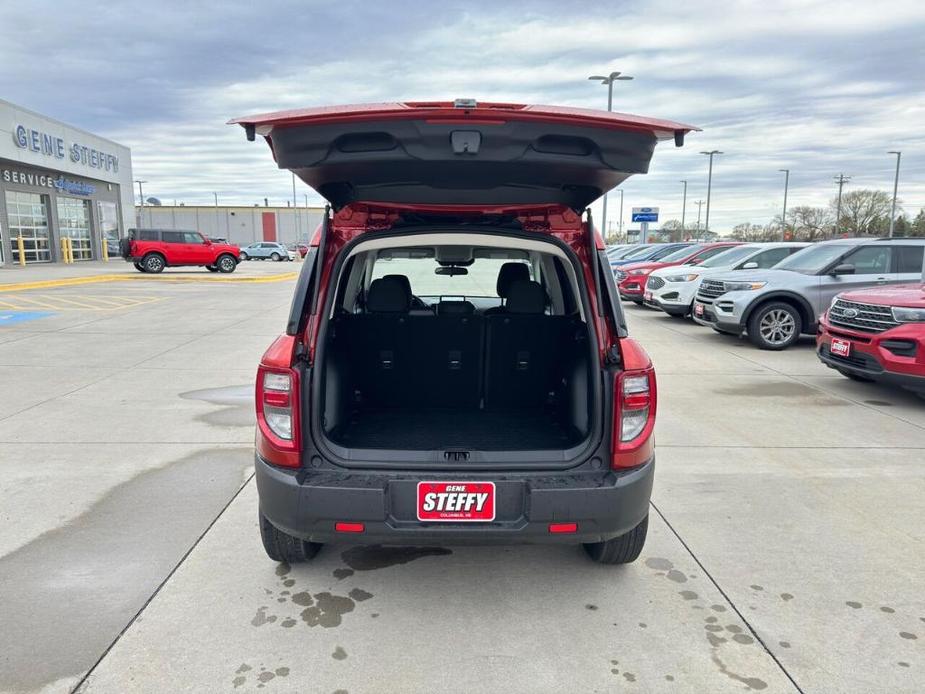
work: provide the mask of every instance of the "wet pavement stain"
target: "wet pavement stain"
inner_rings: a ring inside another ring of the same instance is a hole
[[[653,557],[646,560],[645,565],[649,568],[660,571],[666,571],[673,569],[674,565],[670,560],[662,558]]]
[[[790,643],[786,641],[780,641],[779,643],[780,647],[787,649],[791,647]]]
[[[918,636],[913,633],[902,631],[904,632],[899,632],[899,636],[904,639],[909,640],[917,640]]]
[[[760,585],[754,584],[750,586],[751,589],[755,591],[759,591],[759,592],[764,590],[764,587]]]
[[[349,591],[348,596],[357,602],[362,602],[371,598],[375,596],[372,594],[360,588],[354,588]]]
[[[634,682],[636,681],[636,677],[634,673],[627,672],[623,672],[623,677],[629,682]]]
[[[266,624],[277,622],[277,615],[266,615],[267,606],[261,606],[257,611],[254,617],[252,618],[251,623],[254,627],[260,627]]]
[[[722,605],[718,604],[713,604],[715,605],[711,605],[711,610],[718,612],[724,612],[726,611],[726,607]]]
[[[862,603],[854,601],[846,601],[845,604],[850,607],[854,609],[859,609],[863,607]]]
[[[348,656],[346,652],[343,647],[337,646],[332,654],[332,658],[336,660],[345,660]]]
[[[789,601],[793,599],[795,597],[791,594],[786,592],[780,594],[781,599],[785,601]]]
[[[752,677],[747,677],[730,671],[723,661],[719,657],[715,650],[710,657],[721,673],[732,679],[745,685],[752,690],[763,690],[768,687],[767,683],[758,678]]]
[[[291,566],[287,563],[281,563],[276,566],[275,571],[275,575],[279,577],[283,577],[287,575],[291,570]]]
[[[297,605],[304,607],[310,606],[315,602],[312,596],[308,591],[304,591],[295,594],[290,597],[291,601]]]
[[[810,386],[790,381],[766,381],[757,383],[752,383],[716,389],[715,392],[721,395],[753,397],[769,397],[802,399],[812,401],[808,404],[820,406],[849,406],[849,402],[838,398],[827,396],[820,391]]]
[[[666,575],[667,579],[677,583],[686,583],[688,579],[686,575],[678,570],[672,569]]]
[[[590,611],[594,611],[598,610],[598,606],[593,604],[587,604],[586,603],[585,608]]]
[[[355,571],[370,571],[408,563],[429,556],[446,556],[452,554],[452,550],[442,547],[412,546],[396,547],[390,546],[373,545],[352,547],[341,554],[342,561]]]
[[[892,614],[895,613],[895,609],[892,608],[888,606],[880,606],[880,611],[888,614]]]
[[[695,600],[699,597],[697,593],[693,591],[689,590],[679,591],[679,594],[683,599],[687,601],[691,600]]]
[[[253,448],[203,448],[136,475],[112,488],[79,515],[0,558],[0,660],[16,667],[0,666],[0,691],[33,691],[69,676],[86,672],[140,610],[163,579],[242,485],[242,472],[253,465]],[[139,538],[143,538],[144,551],[139,552]],[[49,586],[56,587],[50,600]]]
[[[353,575],[355,573],[354,570],[346,568],[338,568],[333,571],[332,575],[339,580],[346,578]]]
[[[251,426],[255,425],[254,402],[254,385],[230,386],[190,391],[179,394],[181,398],[189,400],[198,400],[223,407],[221,409],[197,415],[193,418],[212,426],[223,427],[238,427]]]
[[[300,615],[303,621],[310,627],[319,626],[326,628],[338,627],[342,622],[342,616],[353,611],[356,603],[348,597],[335,595],[328,592],[315,593],[316,604],[303,610]]]

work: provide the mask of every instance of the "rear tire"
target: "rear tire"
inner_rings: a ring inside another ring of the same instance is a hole
[[[241,252],[239,256],[241,261],[245,261],[250,260],[250,259],[247,254],[248,253],[242,252]]]
[[[623,535],[601,542],[583,544],[584,549],[590,558],[597,563],[612,565],[617,564],[626,564],[635,561],[639,556],[644,546],[647,534],[648,514],[635,528]]]
[[[133,263],[134,267],[140,272],[144,273],[146,271],[144,267],[141,263],[137,262]]]
[[[281,256],[277,253],[273,252],[270,257],[274,262],[278,262],[281,260]]]
[[[237,261],[232,255],[224,254],[219,257],[216,262],[216,267],[219,272],[226,274],[234,272],[237,265]]]
[[[157,253],[150,253],[144,257],[141,263],[146,273],[157,274],[161,273],[164,269],[166,265],[164,257]]]
[[[780,302],[771,302],[759,307],[750,317],[747,326],[749,340],[760,349],[775,351],[783,350],[795,344],[801,335],[802,327],[802,318],[799,311],[791,304]]]
[[[262,513],[258,512],[261,539],[266,553],[271,560],[290,564],[307,562],[314,558],[321,549],[322,544],[305,541],[290,535],[276,528]]]

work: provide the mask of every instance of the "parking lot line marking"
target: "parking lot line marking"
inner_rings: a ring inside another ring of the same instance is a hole
[[[99,297],[91,295],[53,295],[42,294],[26,296],[22,295],[8,296],[0,303],[0,307],[10,310],[33,310],[38,307],[60,311],[74,311],[79,310],[112,312],[147,304],[162,301],[164,297],[143,296],[139,297]]]
[[[57,307],[37,300],[29,297],[16,297],[21,302],[27,302],[26,306],[19,305],[18,306],[9,302],[4,302],[7,308],[16,309],[32,309],[39,305],[41,308],[57,309]]]
[[[36,289],[42,289],[100,283],[130,281],[209,283],[245,283],[260,284],[287,281],[297,277],[298,272],[287,272],[276,275],[253,277],[218,277],[206,275],[199,276],[123,274],[99,275],[83,277],[15,283],[0,284],[0,292],[15,292]]]

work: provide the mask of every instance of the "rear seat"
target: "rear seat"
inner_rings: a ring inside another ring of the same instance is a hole
[[[545,315],[548,299],[544,288],[535,281],[519,280],[511,284],[506,305],[506,313],[490,315],[486,318],[487,338],[485,381],[485,408],[492,409],[514,406],[524,408],[541,407],[547,402],[550,392],[555,391],[561,369],[556,368],[564,352],[564,345],[574,321],[571,317]]]

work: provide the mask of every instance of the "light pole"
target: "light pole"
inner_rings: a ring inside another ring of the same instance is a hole
[[[716,150],[709,151],[703,151],[699,153],[709,156],[708,185],[706,205],[705,226],[705,232],[709,233],[710,208],[711,198],[712,172],[714,155],[723,154],[723,152]]]
[[[618,71],[614,71],[605,76],[603,75],[596,75],[588,77],[589,80],[598,81],[608,87],[608,99],[607,108],[608,112],[612,112],[612,103],[613,85],[614,81],[628,81],[634,79],[632,76],[624,75]],[[603,199],[603,205],[601,227],[606,234],[607,206],[607,193],[605,192]],[[622,209],[621,211],[621,227],[622,225]],[[622,198],[621,200],[621,208],[622,206]]]
[[[215,192],[213,192],[214,200],[214,204],[217,209],[218,206],[218,202],[217,193]]]
[[[686,198],[688,181],[686,180],[679,181],[683,184],[682,211],[682,217],[681,224],[682,236],[684,235],[685,229],[686,207]]]
[[[787,200],[789,184],[789,177],[790,169],[780,169],[777,171],[785,173],[785,182],[782,217],[782,241],[786,240],[786,222]]]
[[[851,176],[846,176],[842,173],[834,179],[838,186],[837,209],[836,217],[833,236],[837,235],[840,229],[841,213],[842,192],[844,184],[850,180]]]
[[[145,180],[137,180],[136,178],[135,183],[137,183],[139,187],[140,207],[143,208],[144,206],[144,200],[142,184],[149,182]],[[141,227],[143,222],[142,216],[144,211],[139,210],[137,217],[137,223],[138,227]]]
[[[698,207],[697,227],[698,239],[699,237],[700,228],[701,220],[701,212],[704,201],[702,200],[698,200],[694,202]]]
[[[623,211],[624,195],[624,191],[620,188],[620,212],[618,226],[620,238],[623,239]]]
[[[901,151],[890,151],[889,154],[896,154],[896,167],[894,181],[894,187],[891,210],[889,233],[889,237],[892,238],[894,234],[895,220],[895,212],[897,200],[898,184],[899,174],[901,155]]]

